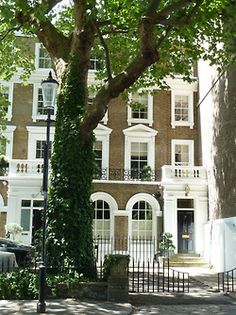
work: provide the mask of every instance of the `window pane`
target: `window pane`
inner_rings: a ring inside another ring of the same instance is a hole
[[[192,199],[177,199],[177,208],[194,208],[194,200]]]
[[[188,166],[189,164],[189,145],[185,145],[177,144],[175,146],[175,164],[178,165]]]
[[[31,203],[31,201],[29,200],[22,200],[21,205],[24,207],[30,207]]]
[[[103,219],[103,211],[101,210],[97,210],[97,219]]]
[[[44,201],[42,200],[34,200],[33,203],[33,207],[38,207],[42,208],[44,203]]]
[[[31,209],[21,209],[21,225],[24,231],[29,231],[30,229],[30,217]]]
[[[46,69],[52,68],[52,64],[51,59],[46,49],[41,45],[40,44],[39,53],[39,68],[48,68]]]
[[[188,115],[189,107],[189,98],[188,96],[180,95],[176,95],[175,98],[175,120],[178,121],[188,121],[189,119],[189,113]]]

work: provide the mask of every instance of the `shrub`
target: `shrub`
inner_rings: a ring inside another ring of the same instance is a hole
[[[17,269],[11,272],[1,273],[0,276],[0,299],[34,299],[37,297],[38,293],[38,276],[35,274],[26,269]]]

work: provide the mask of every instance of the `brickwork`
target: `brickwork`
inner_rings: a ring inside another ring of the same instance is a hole
[[[127,238],[128,236],[128,217],[116,216],[115,219],[115,238]]]
[[[146,185],[142,184],[124,184],[116,183],[110,184],[109,182],[107,183],[97,183],[93,185],[93,188],[94,192],[97,191],[102,191],[107,193],[111,195],[116,201],[118,205],[118,209],[123,210],[124,210],[128,201],[134,194],[141,193],[148,193],[152,195],[156,193],[159,187],[155,184]]]
[[[5,232],[6,216],[6,212],[0,212],[0,237],[5,237],[6,232]]]

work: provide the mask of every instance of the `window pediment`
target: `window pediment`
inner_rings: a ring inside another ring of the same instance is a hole
[[[141,124],[139,124],[134,126],[133,126],[123,130],[124,135],[129,137],[133,135],[134,136],[141,136],[148,137],[157,136],[155,135],[159,132],[151,128]]]

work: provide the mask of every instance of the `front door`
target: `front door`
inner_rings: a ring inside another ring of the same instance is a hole
[[[37,242],[37,238],[40,237],[40,233],[42,225],[42,210],[40,209],[33,209],[32,229],[32,239],[31,241],[33,245]]]
[[[190,253],[194,252],[194,239],[193,241],[194,233],[194,212],[192,211],[178,211],[178,252],[181,253]]]

